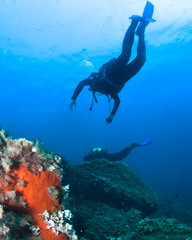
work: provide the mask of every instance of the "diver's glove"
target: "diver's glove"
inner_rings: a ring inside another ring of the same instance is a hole
[[[138,146],[145,146],[151,144],[153,142],[151,137],[150,137],[143,142],[139,143],[135,143],[137,147]]]
[[[109,123],[111,123],[113,119],[114,115],[110,114],[110,115],[107,119],[106,117],[106,122]]]
[[[70,109],[73,109],[73,106],[76,107],[76,100],[72,99],[70,105]]]

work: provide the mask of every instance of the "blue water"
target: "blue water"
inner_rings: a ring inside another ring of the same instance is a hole
[[[186,20],[186,26],[178,23],[177,36],[171,32],[173,25],[161,26],[162,19],[159,13],[156,17],[158,21],[149,27],[149,33],[146,32],[147,60],[143,68],[125,87],[120,93],[121,105],[112,123],[108,126],[104,120],[109,114],[109,108],[106,97],[98,97],[99,104],[94,104],[92,112],[88,111],[92,100],[91,93],[85,88],[77,100],[77,107],[73,111],[69,109],[70,99],[78,82],[86,77],[93,71],[97,71],[102,64],[119,54],[124,33],[129,23],[126,16],[131,14],[124,0],[122,6],[118,6],[117,13],[114,17],[112,9],[115,5],[115,1],[111,6],[108,1],[93,2],[96,12],[89,11],[92,5],[84,4],[84,13],[73,14],[75,21],[69,24],[72,18],[70,14],[62,16],[62,6],[64,12],[65,4],[61,1],[35,1],[31,4],[19,1],[0,1],[0,101],[1,105],[0,118],[0,125],[5,129],[10,131],[10,135],[15,138],[25,137],[30,140],[40,138],[45,145],[53,151],[61,154],[74,164],[83,162],[83,157],[92,147],[103,147],[108,148],[109,152],[116,152],[134,142],[142,141],[149,137],[153,138],[153,144],[146,147],[134,149],[124,161],[131,168],[162,198],[168,198],[174,201],[191,207],[192,197],[191,187],[192,179],[191,171],[192,167],[192,76],[191,72],[192,60],[190,55],[192,43],[192,20]],[[144,5],[145,1],[138,1],[136,7],[130,0],[130,5],[134,9]],[[86,66],[82,60],[90,61],[94,67]],[[96,14],[101,14],[103,23],[98,21]],[[90,21],[86,22],[83,14],[90,17]],[[177,14],[173,20],[174,24],[178,21]],[[98,11],[100,3],[103,7],[101,12]],[[51,8],[55,6],[52,13],[48,6]],[[174,35],[170,40],[170,33]],[[134,45],[133,56],[136,50]],[[110,25],[111,20],[115,25]],[[70,3],[66,1],[68,8]],[[175,197],[179,192],[179,198]],[[87,23],[87,28],[83,26]]]

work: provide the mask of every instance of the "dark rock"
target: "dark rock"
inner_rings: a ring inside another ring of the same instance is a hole
[[[9,209],[8,208],[4,214],[3,213],[3,218],[0,222],[0,231],[4,230],[1,234],[0,232],[0,236],[5,237],[2,239],[7,239],[16,240],[20,239],[21,240],[26,240],[33,239],[32,233],[29,229],[29,228],[33,223],[34,225],[34,220],[28,215],[15,212]]]
[[[131,238],[131,240],[160,240],[164,239],[169,240],[191,240],[192,234],[192,228],[180,223],[174,219],[159,218],[155,219],[149,219],[147,218],[143,220],[138,224],[136,233]]]
[[[184,206],[175,202],[167,201],[167,199],[159,199],[157,211],[153,213],[150,217],[156,218],[158,217],[162,218],[163,217],[169,218],[173,218],[177,220],[182,223],[184,223],[192,227],[192,210],[191,208],[187,208]]]
[[[117,239],[121,237],[126,235],[128,240],[132,236],[132,232],[135,227],[140,221],[142,219],[141,214],[138,210],[132,209],[128,212],[110,207],[106,204],[97,202],[91,202],[85,201],[77,207],[77,205],[73,210],[74,217],[73,221],[76,232],[80,238],[83,237],[82,239],[100,240],[107,239]]]
[[[91,201],[100,202],[108,204],[108,206],[126,211],[130,210],[132,207],[139,210],[146,216],[150,214],[155,211],[157,206],[156,197],[151,188],[144,183],[128,166],[121,162],[110,162],[106,160],[96,160],[94,161],[88,162],[74,166],[66,165],[63,175],[63,184],[70,184],[70,196],[74,199],[78,199],[77,202],[84,201]]]

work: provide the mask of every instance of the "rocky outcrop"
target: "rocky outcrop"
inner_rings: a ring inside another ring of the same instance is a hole
[[[150,187],[141,180],[135,172],[131,170],[128,166],[121,162],[111,162],[105,159],[101,159],[76,165],[64,164],[63,167],[63,185],[70,184],[70,208],[74,215],[74,227],[79,238],[85,240],[124,239],[131,239],[137,225],[144,217],[149,215],[156,210],[157,206],[156,197]]]
[[[137,225],[142,219],[142,213],[139,211],[133,208],[126,212],[126,211],[110,207],[106,204],[97,202],[89,201],[85,201],[72,209],[74,216],[74,226],[80,239],[93,240],[116,239],[120,239],[120,237],[125,236],[129,239],[134,235],[132,234],[135,229]]]
[[[78,198],[78,201],[90,201],[106,203],[109,206],[118,209],[122,209],[127,212],[129,209],[134,208],[140,210],[143,214],[145,216],[149,215],[156,210],[157,204],[155,195],[149,186],[142,181],[135,172],[131,170],[128,166],[121,162],[111,162],[104,160],[96,160],[73,166],[69,166],[64,169],[64,176],[63,180],[64,184],[70,184],[70,195],[74,200]]]

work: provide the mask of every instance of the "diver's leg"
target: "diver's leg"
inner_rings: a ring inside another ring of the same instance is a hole
[[[132,46],[133,46],[134,38],[135,31],[139,22],[139,21],[143,21],[143,18],[139,16],[135,15],[133,17],[132,15],[132,20],[130,25],[126,32],[123,40],[122,51],[120,55],[113,63],[110,67],[106,69],[106,75],[109,80],[114,83],[119,85],[123,85],[126,80],[126,72],[127,64],[130,58],[131,54]],[[102,65],[104,66],[100,69],[104,69],[106,65]]]
[[[137,47],[137,57],[135,57],[141,59],[142,63],[142,64],[141,68],[142,67],[146,60],[146,46],[145,41],[144,30],[142,31],[140,31],[138,35],[138,32],[137,34],[139,38],[138,44]]]
[[[137,55],[135,59],[127,65],[126,70],[126,79],[124,83],[130,79],[131,78],[138,73],[143,66],[146,60],[146,51],[145,38],[144,33],[145,35],[145,28],[148,24],[148,22],[142,25],[144,26],[140,28],[139,31],[136,31],[137,36],[138,34],[139,39],[137,47]]]
[[[136,16],[131,16],[133,17],[130,25],[126,32],[123,40],[122,51],[119,57],[113,61],[113,64],[109,67],[106,68],[106,75],[108,79],[112,82],[116,84],[120,84],[121,86],[121,77],[120,77],[126,68],[131,55],[131,52],[134,40],[135,29],[136,29],[138,24],[142,17],[134,15]],[[101,69],[99,70],[101,70],[105,69],[106,65],[103,65]]]
[[[149,138],[142,142],[137,143],[133,142],[129,147],[127,147],[121,151],[117,153],[112,154],[108,154],[108,155],[107,159],[111,161],[120,161],[127,157],[128,155],[132,150],[133,149],[136,147],[142,146],[146,146],[152,143],[153,142],[151,137],[149,137]]]
[[[145,20],[146,21],[142,21],[136,31],[136,35],[138,35],[139,39],[137,49],[137,57],[135,58],[139,58],[142,63],[141,62],[142,67],[146,60],[146,52],[145,35],[145,29],[149,23],[149,21]]]
[[[120,56],[116,59],[122,63],[127,64],[130,58],[131,54],[131,52],[134,40],[134,36],[135,30],[138,24],[141,19],[141,17],[139,16],[134,16],[134,17],[131,22],[131,24],[127,30],[126,32],[123,40],[122,51],[120,55]]]
[[[120,161],[127,157],[127,155],[131,152],[133,148],[137,147],[138,146],[134,143],[132,144],[130,145],[132,146],[127,147],[121,151],[117,153],[109,154],[108,153],[108,157],[109,161]]]

